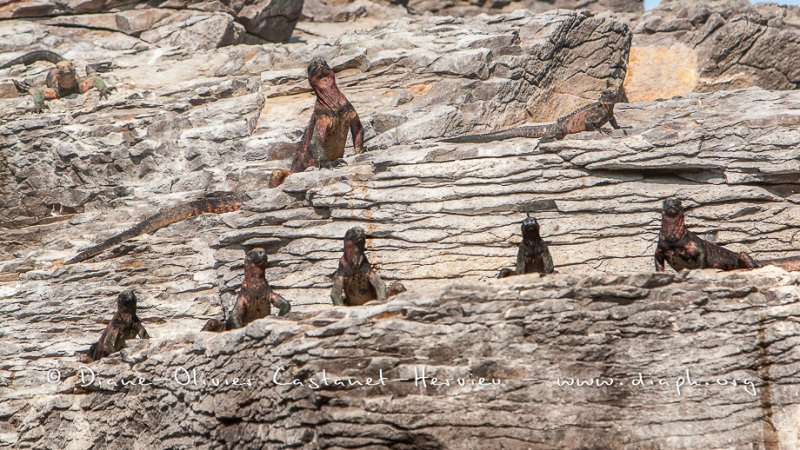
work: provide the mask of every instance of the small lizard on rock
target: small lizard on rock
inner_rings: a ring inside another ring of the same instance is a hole
[[[101,99],[108,98],[108,87],[100,77],[90,75],[82,79],[78,79],[73,63],[53,52],[41,50],[26,54],[3,65],[0,69],[6,68],[16,64],[28,64],[40,60],[55,62],[57,67],[48,72],[46,79],[46,88],[33,90],[34,106],[34,111],[38,113],[43,112],[45,105],[43,101],[64,98],[73,98],[78,94],[82,94],[94,87],[98,89]],[[87,73],[91,67],[94,71],[99,67],[106,67],[103,63],[87,66]],[[18,90],[25,93],[28,88],[15,81]]]
[[[630,128],[619,126],[614,116],[614,106],[618,102],[619,94],[617,89],[609,88],[602,91],[599,101],[590,104],[559,118],[555,122],[521,127],[514,129],[506,130],[484,134],[455,137],[441,140],[445,142],[460,143],[478,143],[495,141],[518,137],[541,138],[539,142],[548,142],[562,139],[567,135],[587,131],[596,131],[610,135],[611,131],[601,127],[608,122],[614,129]]]
[[[343,156],[349,130],[352,135],[355,153],[363,153],[363,127],[356,111],[337,86],[333,71],[323,59],[315,58],[310,63],[307,70],[309,82],[316,96],[316,101],[311,119],[305,130],[302,140],[298,146],[293,160],[291,170],[279,169],[273,171],[268,187],[276,187],[282,184],[288,175],[301,172],[312,166],[323,168],[331,167]]]
[[[278,316],[284,316],[290,311],[291,305],[287,300],[275,292],[266,280],[265,273],[268,263],[267,252],[262,248],[257,248],[246,252],[244,272],[244,279],[236,303],[228,316],[224,327],[217,319],[210,319],[201,331],[221,331],[241,328],[258,319],[271,315],[271,304],[279,309]]]
[[[331,296],[333,304],[339,306],[343,305],[352,306],[362,305],[373,300],[385,301],[389,297],[407,290],[400,282],[395,282],[387,289],[386,285],[372,268],[365,254],[366,236],[364,230],[358,226],[347,231],[344,238],[344,251],[335,274]]]
[[[113,316],[111,321],[101,335],[99,341],[91,346],[88,352],[88,356],[93,360],[98,360],[122,349],[126,340],[138,337],[142,339],[149,339],[149,335],[136,314],[137,300],[133,290],[128,290],[119,294],[117,302],[118,311]]]
[[[139,235],[153,232],[168,225],[199,215],[209,213],[219,214],[238,210],[244,201],[250,198],[245,194],[241,194],[227,197],[215,198],[206,198],[189,202],[189,203],[163,210],[148,218],[129,229],[106,240],[101,243],[85,249],[72,258],[66,261],[65,264],[74,264],[91,258],[114,246]]]
[[[674,270],[715,268],[727,271],[738,269],[756,268],[760,266],[746,253],[736,253],[720,246],[702,239],[687,229],[685,222],[684,209],[680,200],[676,199],[668,199],[663,202],[662,223],[655,255],[655,261],[656,271],[663,272],[665,268],[664,261],[668,262]]]
[[[526,210],[527,217],[522,223],[521,228],[523,239],[519,246],[515,271],[508,268],[502,268],[497,278],[502,278],[514,275],[519,275],[531,273],[549,274],[554,272],[554,267],[550,253],[546,244],[540,237],[540,228],[536,218],[531,217]]]

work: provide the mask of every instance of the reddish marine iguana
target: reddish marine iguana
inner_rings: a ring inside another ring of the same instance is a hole
[[[207,322],[202,331],[224,331],[243,327],[253,321],[271,315],[271,304],[279,309],[278,316],[285,316],[291,309],[290,303],[271,288],[265,277],[265,273],[268,263],[266,250],[262,248],[256,248],[246,253],[244,272],[244,279],[237,300],[224,325],[218,320],[212,319]]]
[[[620,127],[616,121],[613,110],[615,105],[618,101],[619,94],[616,89],[609,88],[602,91],[599,101],[590,104],[559,118],[555,122],[521,127],[513,129],[478,135],[461,136],[442,140],[443,142],[462,143],[475,143],[495,141],[518,137],[541,138],[539,142],[548,142],[562,139],[567,135],[587,131],[596,131],[610,135],[611,131],[601,127],[608,122],[614,129],[630,128],[628,127]]]
[[[521,228],[523,239],[519,246],[515,271],[508,268],[502,268],[497,278],[502,278],[514,275],[519,275],[531,273],[549,274],[554,272],[554,267],[550,253],[546,244],[540,237],[540,228],[536,218],[531,217],[526,210],[527,217],[522,223]]]
[[[93,360],[98,360],[120,350],[123,347],[126,340],[138,337],[142,339],[149,339],[149,335],[136,314],[137,300],[133,290],[128,290],[119,294],[117,302],[118,311],[112,317],[111,321],[101,335],[99,341],[91,346],[88,352],[88,356]]]
[[[49,72],[46,78],[46,88],[33,90],[34,106],[34,112],[42,113],[45,107],[44,100],[49,100],[63,98],[73,98],[78,94],[82,94],[94,87],[98,89],[101,99],[108,97],[108,87],[100,77],[90,75],[82,79],[78,79],[73,63],[53,52],[41,50],[26,54],[7,63],[0,67],[2,69],[17,64],[29,64],[38,60],[44,60],[56,63],[56,67]],[[27,88],[19,83],[14,82],[20,92],[26,92]],[[106,67],[102,64],[87,66],[87,73],[92,67],[95,71],[98,67]]]
[[[293,160],[291,170],[279,169],[273,171],[269,187],[276,187],[282,184],[288,175],[301,172],[312,166],[323,168],[331,167],[343,156],[349,130],[352,135],[355,153],[363,153],[363,127],[356,111],[337,86],[333,71],[323,59],[315,58],[310,63],[307,70],[309,82],[316,96],[316,101],[311,119],[305,130],[302,140],[298,146]]]
[[[405,287],[399,282],[395,282],[387,289],[386,285],[372,268],[365,253],[366,236],[364,230],[359,227],[354,227],[347,231],[344,238],[344,253],[340,259],[338,268],[334,276],[334,282],[331,294],[333,304],[339,306],[343,305],[352,306],[362,305],[373,300],[385,301],[390,296],[406,291]]]
[[[153,232],[168,225],[199,215],[209,213],[219,214],[238,210],[249,197],[245,194],[241,194],[227,197],[215,198],[205,198],[167,209],[161,211],[139,223],[133,227],[98,244],[84,250],[65,262],[65,264],[77,263],[91,258],[114,246],[139,235]]]
[[[685,222],[684,209],[680,200],[676,199],[668,199],[663,202],[662,219],[662,224],[655,255],[655,261],[656,271],[663,272],[665,268],[664,261],[668,262],[674,270],[714,268],[727,271],[738,269],[756,268],[760,266],[746,253],[736,253],[720,246],[702,239],[687,229]]]

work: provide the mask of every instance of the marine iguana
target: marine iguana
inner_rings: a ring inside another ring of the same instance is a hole
[[[727,271],[737,269],[758,268],[758,264],[746,253],[736,253],[720,246],[702,239],[687,229],[685,222],[684,209],[680,200],[676,199],[668,199],[663,202],[662,223],[655,255],[655,263],[656,271],[661,272],[665,270],[665,260],[674,270],[714,268]]]
[[[117,311],[113,316],[111,321],[101,335],[99,341],[91,346],[88,352],[88,356],[93,360],[98,360],[118,351],[123,347],[126,340],[138,337],[142,339],[149,339],[149,335],[136,314],[137,300],[134,290],[127,290],[119,294],[117,302]]]
[[[219,214],[238,210],[249,197],[245,194],[216,198],[204,198],[163,210],[149,217],[135,226],[100,243],[84,250],[65,262],[65,264],[74,264],[91,258],[114,246],[139,235],[153,232],[168,225],[199,215],[209,213]]]
[[[269,187],[276,187],[282,184],[288,175],[301,172],[312,166],[327,168],[336,165],[344,153],[344,148],[347,140],[348,130],[352,135],[355,153],[364,153],[363,140],[363,127],[356,111],[337,86],[334,73],[323,58],[314,58],[307,67],[308,79],[316,97],[316,101],[310,121],[298,146],[293,160],[291,170],[277,169],[272,172]]]
[[[246,253],[244,271],[244,279],[236,303],[228,316],[224,326],[216,319],[209,320],[201,331],[221,331],[241,328],[253,321],[269,316],[271,312],[271,304],[279,309],[278,316],[287,315],[291,308],[290,303],[271,288],[264,275],[268,264],[267,252],[262,248],[256,248]]]
[[[611,131],[601,127],[608,122],[615,129],[623,129],[624,134],[628,133],[622,128],[631,128],[619,126],[614,116],[614,107],[619,98],[618,89],[608,88],[602,91],[599,101],[592,103],[559,118],[554,122],[536,125],[525,126],[513,129],[494,132],[485,134],[454,137],[442,140],[442,142],[461,143],[478,143],[495,141],[518,137],[541,138],[539,142],[548,142],[562,139],[567,135],[587,131],[596,131],[610,135]]]
[[[17,64],[29,64],[38,60],[45,60],[57,63],[56,67],[48,72],[46,79],[46,88],[33,90],[34,108],[35,113],[42,113],[45,107],[44,101],[62,98],[73,98],[78,94],[82,94],[94,87],[98,89],[101,99],[108,98],[108,87],[100,77],[90,75],[82,79],[78,79],[73,63],[57,54],[49,51],[40,50],[22,56],[3,65],[0,69]],[[27,92],[28,88],[20,83],[14,82],[20,92]]]
[[[359,227],[354,227],[347,231],[344,238],[344,252],[339,261],[339,265],[333,278],[334,282],[331,292],[332,303],[337,306],[343,305],[352,306],[362,305],[373,300],[385,301],[390,296],[406,291],[405,287],[399,282],[395,282],[387,289],[386,285],[372,268],[365,254],[366,235],[363,229]]]
[[[514,275],[518,275],[532,273],[549,274],[554,272],[554,267],[550,253],[546,244],[540,237],[540,228],[537,220],[526,211],[527,218],[522,222],[521,228],[523,239],[519,246],[516,263],[516,267],[513,271],[508,268],[502,268],[497,278],[502,278]]]

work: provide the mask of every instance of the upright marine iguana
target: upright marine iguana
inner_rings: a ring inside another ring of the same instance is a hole
[[[310,121],[298,146],[293,160],[291,170],[279,169],[273,171],[269,187],[276,187],[282,184],[288,175],[301,172],[312,166],[322,168],[331,167],[343,156],[349,130],[352,135],[355,153],[363,153],[363,127],[356,111],[337,86],[333,71],[322,58],[314,58],[307,68],[308,80],[316,96],[316,101]]]
[[[720,246],[702,239],[687,229],[685,222],[684,209],[680,200],[676,199],[668,199],[663,202],[662,223],[655,255],[655,263],[656,271],[663,272],[665,268],[664,261],[668,262],[674,270],[714,268],[727,271],[738,269],[756,268],[760,266],[747,253],[736,253]]]
[[[65,59],[56,53],[44,50],[29,53],[6,63],[0,67],[2,69],[18,64],[28,64],[40,60],[44,60],[56,63],[56,67],[47,73],[46,82],[46,88],[33,90],[34,106],[34,112],[42,113],[45,107],[44,100],[49,100],[63,98],[73,98],[78,94],[82,94],[94,87],[98,89],[101,99],[108,97],[108,87],[100,77],[90,75],[90,68],[94,71],[107,67],[105,63],[87,66],[87,77],[79,79],[72,62]],[[14,82],[20,92],[27,92],[28,88],[20,83]]]
[[[230,312],[224,325],[219,320],[210,319],[201,331],[224,331],[243,327],[253,321],[269,316],[271,312],[271,304],[279,309],[278,316],[284,316],[290,311],[291,305],[287,300],[275,292],[266,280],[265,273],[268,263],[267,252],[262,248],[256,248],[246,253],[244,272],[244,279],[236,303]]]
[[[99,341],[91,346],[88,352],[88,356],[93,360],[98,360],[120,350],[123,347],[126,340],[138,337],[142,339],[149,339],[149,335],[136,314],[137,300],[134,290],[128,290],[119,294],[117,302],[117,311],[113,316],[111,321],[101,335]]]
[[[527,217],[522,223],[521,228],[523,239],[519,246],[515,271],[508,268],[502,268],[497,278],[502,278],[514,275],[519,275],[531,273],[549,274],[554,272],[554,267],[550,253],[546,244],[540,237],[540,228],[536,218],[530,216],[526,210]]]
[[[541,138],[539,142],[546,142],[563,139],[567,135],[587,131],[596,131],[607,134],[612,132],[601,127],[608,122],[614,129],[630,128],[619,126],[614,116],[614,107],[619,98],[618,89],[608,88],[601,92],[599,101],[592,103],[559,118],[554,122],[536,125],[525,126],[513,129],[477,135],[460,136],[441,140],[442,142],[463,143],[478,143],[495,141],[518,137]]]
[[[359,227],[354,227],[347,231],[344,238],[344,251],[333,279],[334,281],[331,294],[333,304],[339,306],[343,305],[352,306],[362,305],[373,300],[385,301],[390,296],[406,291],[405,287],[399,282],[395,282],[388,288],[371,266],[365,254],[366,235],[363,229]]]
[[[139,235],[153,232],[168,225],[199,215],[209,213],[219,214],[238,210],[249,197],[245,194],[216,198],[205,198],[162,210],[135,225],[135,226],[100,243],[84,250],[65,262],[65,264],[74,264],[91,258],[114,246]]]

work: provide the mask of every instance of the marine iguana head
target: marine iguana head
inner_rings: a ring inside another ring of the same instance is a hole
[[[72,74],[76,74],[75,73],[73,62],[66,60],[56,63],[56,68],[58,72],[61,76]]]
[[[349,264],[357,267],[362,264],[364,257],[366,238],[364,230],[359,227],[354,227],[347,231],[344,238],[344,253],[343,257]]]
[[[134,289],[130,289],[120,293],[117,300],[118,312],[121,315],[133,316],[136,312],[137,300]]]
[[[311,86],[318,100],[326,106],[333,109],[337,109],[346,104],[347,100],[339,90],[336,82],[334,72],[324,59],[320,58],[314,58],[309,64],[307,69],[308,79]]]
[[[536,218],[532,217],[528,215],[528,216],[522,223],[521,228],[523,239],[524,241],[532,243],[538,241],[540,238],[540,227]]]
[[[605,105],[614,104],[618,101],[619,97],[619,93],[618,89],[614,88],[606,88],[601,92],[600,99],[600,103]]]
[[[672,218],[684,213],[684,209],[682,203],[679,199],[670,198],[665,200],[662,205],[662,211],[665,216]]]
[[[674,241],[679,239],[688,233],[685,225],[684,208],[680,200],[675,198],[665,199],[662,205],[662,224],[659,238],[669,241]]]
[[[267,253],[265,249],[261,248],[254,248],[246,253],[245,260],[245,264],[250,263],[262,268],[266,268],[268,261]]]

